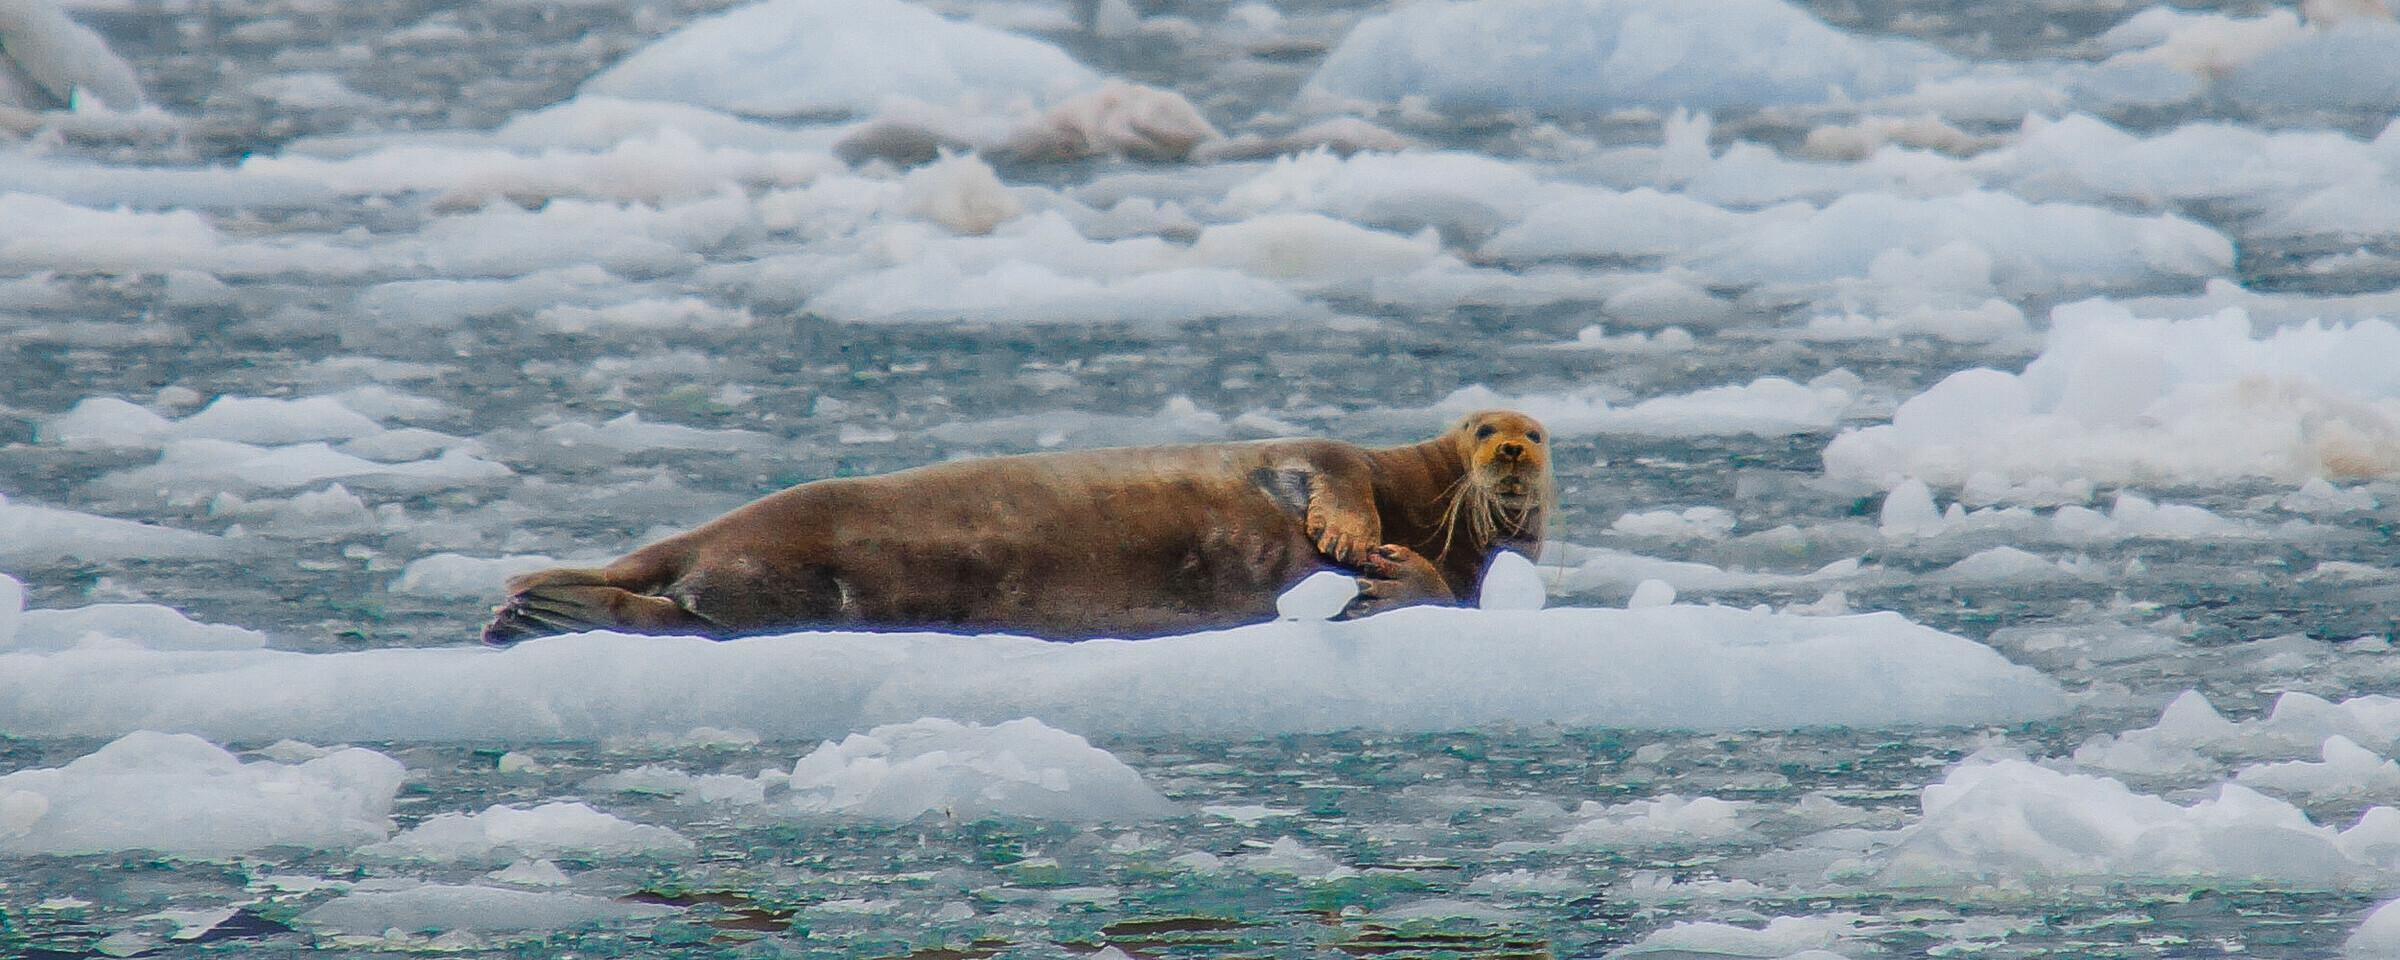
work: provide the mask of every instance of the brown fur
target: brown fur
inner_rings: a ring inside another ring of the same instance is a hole
[[[1354,617],[1405,604],[1472,601],[1494,550],[1538,553],[1543,518],[1553,498],[1547,439],[1538,423],[1520,414],[1487,410],[1422,443],[1375,450],[1321,439],[1111,449],[943,463],[876,477],[818,480],[763,497],[690,532],[644,547],[599,570],[553,569],[517,577],[483,637],[490,644],[587,629],[726,637],[814,628],[869,627],[1021,632],[1060,639],[1152,636],[1270,619],[1277,595],[1314,571],[1336,567],[1360,575],[1361,596],[1346,613]]]

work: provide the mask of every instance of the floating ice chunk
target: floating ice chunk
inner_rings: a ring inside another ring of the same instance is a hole
[[[1737,520],[1730,512],[1718,507],[1698,506],[1679,511],[1670,509],[1625,513],[1612,523],[1610,532],[1622,535],[1677,540],[1721,540],[1731,533]]]
[[[599,307],[557,306],[543,308],[535,316],[535,321],[565,333],[607,332],[621,330],[709,331],[746,327],[754,320],[747,307],[727,309],[697,297],[677,297],[672,299],[649,298]]]
[[[684,802],[699,803],[726,803],[758,807],[766,802],[766,790],[770,783],[779,784],[786,782],[786,775],[781,771],[767,771],[757,778],[726,774],[695,775],[656,765],[644,766],[597,778],[586,784],[589,788],[673,796]]]
[[[2216,711],[2202,694],[2187,689],[2166,707],[2153,727],[2097,736],[2075,749],[2075,762],[2086,767],[2141,776],[2181,776],[2213,771],[2219,764],[2200,754],[2197,748],[2239,742],[2240,730]]]
[[[2342,944],[2342,955],[2349,960],[2381,960],[2400,955],[2400,900],[2381,905],[2363,921]]]
[[[1544,345],[1548,350],[1599,351],[1634,354],[1672,352],[1689,350],[1696,341],[1689,331],[1680,327],[1668,327],[1654,333],[1637,331],[1611,337],[1604,325],[1594,324],[1579,329],[1576,340]]]
[[[78,446],[155,446],[176,432],[173,422],[148,409],[114,397],[90,397],[79,401],[68,412],[41,424],[36,435],[42,441]]]
[[[1170,815],[1176,810],[1131,768],[1083,738],[1028,718],[987,726],[928,718],[908,723],[881,726],[835,743],[829,741],[796,763],[790,777],[791,805],[797,810],[904,822],[935,811],[958,820],[1006,816],[1069,820],[1132,820]]]
[[[1768,222],[1805,219],[1813,212],[1806,205],[1788,204],[1753,213],[1736,213],[1679,193],[1664,193],[1645,187],[1618,194],[1588,190],[1568,194],[1534,209],[1482,245],[1481,254],[1512,260],[1565,258],[1650,257],[1678,255],[1731,237]]]
[[[746,194],[728,188],[716,194],[657,205],[557,198],[529,211],[510,203],[493,203],[473,212],[434,219],[414,235],[394,242],[393,253],[419,259],[440,274],[475,276],[515,276],[547,269],[593,264],[619,275],[657,275],[685,271],[701,263],[700,251],[719,245],[756,226],[756,215]]]
[[[2308,194],[2336,184],[2377,176],[2381,166],[2369,144],[2337,132],[2309,130],[2265,130],[2223,123],[2191,123],[2152,137],[2139,137],[2080,112],[2055,121],[2028,115],[2016,143],[1974,159],[1972,167],[2032,199],[2090,202],[2130,201],[2154,208],[2174,200],[2208,201],[2262,213],[2275,213]]]
[[[1643,277],[1608,295],[1602,306],[1607,315],[1633,325],[1647,326],[1670,324],[1705,328],[1723,325],[1735,317],[1735,305],[1709,293],[1693,283],[1671,273]]]
[[[832,319],[855,322],[961,322],[1011,325],[1068,323],[1157,325],[1224,317],[1315,318],[1328,315],[1324,307],[1305,301],[1279,283],[1230,269],[1185,267],[1160,269],[1102,279],[1073,276],[1040,264],[1011,260],[971,274],[949,259],[936,255],[920,261],[843,279],[807,301],[807,308]]]
[[[1670,793],[1652,799],[1605,806],[1588,800],[1575,814],[1584,820],[1563,832],[1559,844],[1571,848],[1600,848],[1742,844],[1760,839],[1743,821],[1753,804],[1742,801],[1728,801],[1704,796],[1687,799]]]
[[[1879,530],[1888,538],[1898,539],[1939,533],[1943,528],[1943,516],[1934,503],[1929,485],[1912,477],[1901,482],[1888,492],[1880,509]]]
[[[908,214],[936,222],[957,235],[982,235],[991,233],[995,227],[1024,213],[1024,205],[1007,189],[988,164],[973,156],[948,156],[912,171],[901,180],[900,202]]]
[[[1253,275],[1293,282],[1308,287],[1336,287],[1394,274],[1405,274],[1433,265],[1442,254],[1439,238],[1428,231],[1406,238],[1313,213],[1263,215],[1238,222],[1206,227],[1187,253],[1191,264],[1236,269]]]
[[[1074,449],[1126,445],[1203,442],[1227,439],[1293,436],[1307,431],[1254,410],[1232,418],[1202,408],[1181,394],[1168,397],[1156,412],[1147,415],[1094,413],[1078,410],[1060,410],[1000,417],[981,421],[952,421],[931,427],[926,434],[942,442],[980,448],[997,446],[1024,450],[1061,448]]]
[[[599,425],[577,422],[560,423],[543,429],[539,435],[543,440],[562,446],[597,446],[628,453],[656,450],[693,450],[735,453],[762,449],[774,442],[771,436],[754,431],[734,429],[707,429],[668,423],[644,422],[635,410]]]
[[[299,915],[301,926],[334,934],[374,936],[396,930],[404,934],[428,934],[452,931],[511,932],[557,930],[595,924],[657,918],[679,912],[673,907],[564,892],[539,892],[478,885],[427,884],[396,890],[356,890]]]
[[[447,813],[434,816],[388,840],[359,850],[361,855],[393,859],[500,862],[526,857],[552,858],[564,855],[616,858],[643,857],[681,858],[697,849],[691,841],[666,828],[629,822],[581,803],[560,801],[523,809],[498,804],[476,814]]]
[[[142,106],[144,97],[134,68],[111,51],[98,33],[73,21],[52,0],[23,0],[0,7],[0,71],[21,71],[23,77],[32,81],[36,90],[16,91],[14,82],[0,92],[47,93],[47,103],[32,95],[7,105],[33,109],[75,105],[79,92],[117,111],[132,111]]]
[[[1989,583],[2024,583],[2047,580],[2076,579],[2081,575],[2080,569],[2070,564],[2051,561],[2032,553],[2009,546],[1996,546],[1970,555],[1927,577],[1932,582],[1980,584]]]
[[[1450,421],[1473,411],[1498,407],[1520,410],[1541,420],[1555,435],[1572,437],[1616,433],[1656,436],[1698,436],[1746,433],[1765,436],[1824,431],[1838,424],[1857,399],[1853,391],[1822,378],[1807,386],[1772,375],[1743,384],[1706,388],[1690,393],[1655,397],[1626,406],[1614,406],[1594,389],[1560,394],[1507,396],[1480,384],[1461,388],[1426,408],[1378,413],[1381,418],[1417,422]]]
[[[2261,113],[2285,113],[2297,111],[2369,111],[2383,116],[2400,105],[2400,24],[2393,23],[2388,13],[2381,19],[2354,20],[2303,34],[2292,41],[2259,52],[2247,65],[2224,80],[2220,87],[2235,101]]]
[[[0,574],[0,649],[6,649],[15,645],[21,627],[24,602],[24,590],[22,581],[6,574]]]
[[[1645,579],[1636,586],[1627,602],[1627,610],[1639,610],[1665,607],[1674,603],[1677,595],[1675,588],[1664,580],[1654,579]]]
[[[1174,91],[1111,80],[1097,90],[1075,96],[1017,125],[1005,139],[988,147],[994,154],[1020,161],[1070,160],[1093,156],[1121,156],[1150,161],[1184,160],[1199,146],[1222,136],[1190,102]]]
[[[243,162],[242,173],[257,179],[285,180],[342,195],[365,196],[431,195],[446,210],[472,209],[495,201],[582,198],[666,203],[708,197],[733,184],[768,187],[797,185],[846,167],[819,144],[806,143],[791,134],[699,108],[582,98],[514,120],[485,141],[441,143],[402,140],[361,153],[336,157],[308,156],[304,145],[289,147],[280,155],[251,157]],[[590,126],[572,130],[560,128],[580,121]]]
[[[2010,627],[1995,631],[1986,641],[2007,653],[2015,661],[2052,669],[2087,670],[2096,664],[2122,663],[2171,655],[2184,648],[2176,637],[2148,628],[2102,623],[2055,627]],[[2103,764],[2106,769],[2134,770]]]
[[[1807,603],[1796,603],[1786,606],[1781,612],[1791,615],[1822,616],[1844,616],[1854,612],[1850,605],[1847,592],[1842,590],[1829,590],[1820,596],[1818,600]]]
[[[22,770],[0,777],[0,855],[95,853],[145,849],[192,857],[225,857],[277,844],[342,850],[385,837],[391,830],[389,810],[405,771],[399,762],[373,751],[350,747],[299,764],[245,763],[195,735],[136,731],[62,767]]]
[[[2384,830],[2366,820],[2348,833],[2312,823],[2300,809],[2236,784],[2222,784],[2214,797],[2184,807],[2156,796],[2135,793],[2115,779],[2059,772],[2020,760],[1971,758],[1922,791],[1923,820],[1892,833],[1890,846],[1875,856],[1877,882],[1904,886],[1993,885],[2009,888],[2036,887],[2097,876],[2123,877],[2256,879],[2321,889],[2347,889],[2383,878],[2383,868],[2359,855],[2372,842],[2387,840]]]
[[[1478,609],[1496,611],[1540,610],[1547,601],[1547,592],[1540,574],[1532,561],[1521,554],[1513,551],[1502,551],[1494,556],[1488,565],[1478,595]]]
[[[97,561],[128,557],[155,558],[205,556],[222,552],[224,540],[212,535],[55,508],[15,503],[0,495],[0,528],[11,532],[0,540],[0,562],[16,565],[44,564],[71,557]]]
[[[161,724],[248,740],[590,739],[683,731],[698,724],[751,730],[771,739],[818,737],[940,713],[988,724],[1030,716],[1057,726],[1114,733],[1299,732],[1363,728],[1400,731],[1454,730],[1488,722],[1732,730],[1834,725],[2009,723],[2056,714],[2067,704],[2056,683],[1978,643],[1908,622],[1894,613],[1815,618],[1692,604],[1633,611],[1581,607],[1505,612],[1416,605],[1363,620],[1304,624],[1273,622],[1179,637],[1063,644],[1018,637],[917,633],[804,633],[730,641],[595,634],[534,640],[507,649],[399,648],[316,655],[267,650],[211,653],[120,651],[0,654],[0,726],[19,736],[102,735]]]
[[[384,426],[335,397],[312,397],[288,400],[275,398],[222,396],[197,413],[172,422],[146,409],[116,398],[100,397],[85,398],[68,412],[41,425],[41,440],[77,446],[155,446],[169,440],[202,438],[268,445],[278,445],[314,440],[346,440],[373,436],[385,432]]]
[[[2155,726],[2096,737],[2077,749],[2076,762],[2089,766],[2140,773],[2152,772],[2128,760],[2161,756],[2197,757],[2201,752],[2229,760],[2262,759],[2293,759],[2321,754],[2324,741],[2337,735],[2371,750],[2387,751],[2400,741],[2400,699],[2376,695],[2353,698],[2336,704],[2306,693],[2284,692],[2264,718],[2237,723],[2222,718],[2201,694],[2189,690],[2170,703]]]
[[[508,467],[452,448],[437,457],[397,464],[384,464],[336,451],[322,441],[270,448],[216,439],[169,440],[155,465],[132,468],[103,476],[95,485],[133,495],[200,496],[227,490],[241,493],[288,490],[336,480],[361,488],[414,493],[494,482],[514,475]]]
[[[1596,889],[1595,880],[1580,870],[1569,868],[1538,870],[1520,868],[1502,872],[1478,874],[1465,889],[1466,893],[1489,895],[1524,895],[1567,898],[1582,896]]]
[[[299,71],[260,77],[243,85],[242,91],[296,111],[315,110],[340,110],[364,114],[387,107],[383,99],[362,93],[350,87],[336,74],[314,71]]]
[[[2236,782],[2259,789],[2302,796],[2312,802],[2334,799],[2373,798],[2383,799],[2400,798],[2400,765],[2342,736],[2327,737],[2322,746],[2322,762],[2295,761],[2246,767],[2237,774]]]
[[[671,132],[710,147],[728,147],[747,153],[765,154],[823,148],[822,133],[795,130],[785,125],[742,118],[719,110],[673,101],[620,99],[586,93],[541,109],[516,114],[492,133],[493,142],[521,151],[542,151],[554,157],[559,150],[606,150],[630,142],[661,139]],[[827,165],[825,171],[839,169],[838,165]]]
[[[1358,871],[1323,852],[1289,836],[1280,836],[1264,850],[1235,858],[1235,863],[1244,870],[1266,876],[1285,876],[1308,880],[1328,880],[1357,875]]]
[[[1311,95],[1392,103],[1410,95],[1426,97],[1437,110],[1512,110],[1585,115],[1629,107],[1815,104],[1829,99],[1862,100],[1909,90],[1920,80],[1956,71],[1954,59],[1914,41],[1864,40],[1834,29],[1794,6],[1772,0],[1750,0],[1699,7],[1656,0],[1449,0],[1411,5],[1360,20],[1308,82]]]
[[[556,559],[541,555],[519,555],[494,558],[477,558],[454,553],[438,553],[410,561],[390,589],[397,593],[454,597],[498,597],[503,593],[505,583],[513,577],[562,565]]]
[[[1494,924],[1507,924],[1523,919],[1514,911],[1482,901],[1448,897],[1432,897],[1399,904],[1375,911],[1373,917],[1389,922],[1404,922],[1410,920],[1441,920],[1462,919]]]
[[[1657,579],[1684,593],[1699,594],[1732,590],[1785,590],[1844,582],[1859,575],[1861,567],[1857,558],[1840,559],[1808,574],[1790,574],[1726,569],[1703,563],[1665,560],[1624,551],[1567,544],[1551,544],[1544,552],[1559,573],[1558,589],[1568,593],[1605,587],[1629,593],[1644,581]]]
[[[1254,827],[1268,818],[1285,818],[1299,815],[1302,811],[1295,809],[1284,809],[1271,807],[1261,804],[1240,805],[1209,805],[1202,807],[1201,813],[1230,820],[1245,828]]]
[[[1284,620],[1303,621],[1326,621],[1339,614],[1358,593],[1358,585],[1355,577],[1336,571],[1324,570],[1312,574],[1279,596],[1276,601],[1278,616]]]
[[[1866,917],[1855,913],[1837,912],[1807,916],[1772,917],[1761,927],[1694,921],[1678,922],[1654,932],[1634,944],[1610,952],[1609,958],[1635,958],[1658,954],[1675,957],[1779,958],[1783,960],[1830,960],[1844,956],[1830,949],[1851,938],[1868,939]]]
[[[1482,155],[1451,151],[1390,154],[1361,153],[1344,158],[1328,150],[1278,158],[1264,171],[1227,189],[1215,208],[1218,215],[1245,218],[1271,213],[1312,212],[1389,230],[1414,233],[1428,227],[1472,244],[1529,214],[1538,216],[1558,194],[1571,191],[1542,183],[1522,167]]]
[[[1722,281],[1803,286],[1874,275],[1877,260],[1896,250],[1922,259],[1946,248],[1989,256],[1990,284],[2003,297],[2147,288],[2166,282],[2187,283],[2228,272],[2233,267],[2233,242],[2205,225],[2171,215],[2137,217],[2093,206],[2057,203],[2035,204],[2008,193],[1972,191],[1948,196],[1916,198],[1881,192],[1849,193],[1807,217],[1772,219],[1703,249],[1687,264]]]
[[[543,887],[567,885],[572,881],[565,872],[549,859],[521,859],[500,870],[487,874],[488,879],[517,886]]]
[[[345,442],[338,448],[343,452],[382,462],[397,463],[424,459],[454,448],[470,454],[480,454],[484,452],[480,443],[436,431],[414,427],[387,430]]]
[[[14,649],[25,651],[63,650],[73,647],[126,647],[156,650],[244,650],[265,647],[266,635],[243,627],[195,622],[173,607],[144,603],[110,603],[67,609],[26,610],[18,620]]]
[[[91,209],[32,193],[0,192],[0,266],[33,270],[56,268],[82,272],[157,272],[209,262],[223,238],[198,212],[178,209],[153,214],[120,208],[113,211]]]
[[[583,83],[582,94],[693,103],[747,115],[792,117],[867,114],[898,98],[938,105],[1004,107],[1021,100],[1047,101],[1099,86],[1099,77],[1050,44],[977,25],[945,19],[925,8],[895,0],[767,0],[701,19],[635,52]]]
[[[2231,75],[2265,53],[2295,43],[2307,35],[2299,19],[2290,9],[2275,9],[2255,18],[2239,18],[2216,13],[2188,13],[2163,5],[2144,10],[2103,34],[2097,42],[2104,49],[2117,50],[2121,61],[2164,63],[2183,73],[2211,77]]]
[[[2343,489],[2334,486],[2321,477],[2311,477],[2297,490],[2278,501],[2278,506],[2289,512],[2313,515],[2321,515],[2374,510],[2381,505],[2369,491],[2362,487]]]
[[[1837,436],[1824,452],[1829,477],[1891,483],[1909,475],[1952,486],[1978,474],[2010,481],[2081,478],[2108,484],[2218,482],[2261,477],[2296,484],[2310,477],[2369,478],[2400,472],[2400,374],[2368,358],[2400,355],[2400,328],[2379,319],[2326,328],[2313,322],[2253,338],[2249,318],[2237,309],[2187,321],[2136,319],[2124,308],[2101,300],[2058,307],[2043,352],[2019,376],[1984,369],[1961,372],[1902,404],[1890,423]]]
[[[279,445],[311,440],[349,439],[377,433],[385,428],[332,397],[316,397],[287,400],[272,398],[223,396],[199,412],[176,422],[176,436],[209,438],[265,445]]]
[[[1287,134],[1271,135],[1253,131],[1241,133],[1229,138],[1204,142],[1193,150],[1191,160],[1206,163],[1307,154],[1322,150],[1338,156],[1348,157],[1367,152],[1396,153],[1407,149],[1411,142],[1390,131],[1353,115],[1317,120]]]
[[[368,288],[358,299],[358,307],[381,322],[440,328],[452,327],[469,318],[521,313],[529,316],[546,307],[565,305],[600,305],[636,299],[650,287],[622,281],[601,267],[589,264],[556,267],[505,279],[435,279],[392,281]]]

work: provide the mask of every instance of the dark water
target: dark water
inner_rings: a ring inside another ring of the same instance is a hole
[[[589,743],[376,744],[411,767],[399,818],[575,797],[694,838],[702,852],[689,862],[562,862],[587,886],[688,908],[670,920],[540,937],[346,944],[288,928],[324,892],[271,899],[198,941],[159,941],[146,914],[248,901],[269,874],[369,880],[398,870],[333,853],[279,850],[223,862],[130,855],[16,858],[0,865],[0,951],[36,956],[143,955],[812,956],[963,958],[1124,952],[1133,956],[1597,956],[1680,921],[1860,914],[1846,955],[2029,957],[2328,956],[2379,897],[2244,884],[2084,883],[1996,899],[1868,888],[1841,895],[1651,896],[1644,885],[1746,877],[1749,863],[1822,828],[1787,813],[1809,795],[1829,796],[1893,827],[1916,815],[1916,791],[1997,733],[2036,756],[2064,755],[2093,734],[2147,725],[2168,696],[2195,687],[2237,716],[2292,688],[2337,698],[2388,689],[2386,672],[2361,666],[2281,674],[2245,661],[2245,642],[2297,635],[2330,662],[2334,641],[2392,633],[2400,608],[2391,591],[2299,577],[2328,560],[2391,568],[2400,503],[2334,517],[2312,536],[2032,546],[2047,557],[2083,556],[2108,576],[1979,589],[1921,578],[2005,537],[1890,543],[1874,530],[1879,498],[1815,484],[1828,435],[1568,438],[1559,445],[1559,541],[1791,575],[1857,556],[1887,572],[1846,586],[1852,609],[1885,610],[1980,640],[2011,629],[2183,621],[2176,655],[2115,664],[2037,663],[2072,690],[2123,683],[2128,693],[2055,722],[2002,731],[1901,729],[1692,734],[1662,731],[1506,729],[1401,737],[1359,732],[1220,740],[1094,738],[1187,807],[1261,805],[1279,812],[1249,824],[1211,814],[1114,828],[1013,820],[880,826],[756,815],[582,788],[591,777],[655,762],[698,773],[786,766],[812,743],[642,749]],[[36,424],[89,397],[298,396],[324,387],[326,358],[356,356],[428,366],[406,389],[450,405],[437,428],[477,440],[519,474],[514,486],[383,497],[413,523],[322,538],[258,536],[223,558],[63,562],[17,569],[34,608],[138,597],[269,633],[276,647],[315,652],[471,642],[490,599],[421,597],[388,589],[404,563],[432,553],[611,553],[797,480],[890,471],[965,452],[934,428],[1059,409],[1148,415],[1176,396],[1228,417],[1255,409],[1328,430],[1349,410],[1420,406],[1479,382],[1537,394],[1600,383],[1635,399],[1778,375],[1801,381],[1846,368],[1885,409],[1966,366],[2018,369],[2030,354],[1921,340],[1812,344],[1770,337],[1708,336],[1683,351],[1625,356],[1543,350],[1593,322],[1593,304],[1415,314],[1335,303],[1389,321],[1367,333],[1236,321],[1151,329],[844,326],[766,301],[743,330],[571,336],[508,316],[435,332],[380,328],[355,313],[356,287],[244,280],[220,306],[169,302],[161,277],[73,276],[68,301],[0,312],[0,488],[9,498],[217,533],[232,525],[206,504],[111,494],[96,479],[154,456],[35,443]],[[585,76],[719,3],[317,3],[265,0],[91,15],[163,108],[187,121],[176,135],[64,137],[56,155],[126,164],[215,165],[346,132],[485,128],[568,96]],[[1279,37],[1239,50],[1156,32],[1114,39],[1068,29],[1046,35],[1095,69],[1179,90],[1228,131],[1289,98],[1368,4],[1291,3]],[[2133,10],[2096,5],[2037,15],[2015,5],[1823,2],[1809,9],[1849,31],[1917,37],[1979,60],[2072,57]],[[1627,850],[1558,850],[1568,809],[1675,794],[1749,801],[1769,811],[1748,840]],[[599,422],[632,410],[647,421],[764,432],[775,442],[751,454],[571,454],[541,445],[533,430],[560,420]],[[1545,122],[1609,144],[1656,138],[1656,124],[1503,115],[1406,130],[1428,142],[1515,158]],[[337,201],[225,220],[227,232],[412,232],[433,212]],[[1732,511],[1736,536],[1700,544],[1646,542],[1608,532],[1623,512],[1700,504]],[[1195,849],[1237,861],[1289,836],[1348,869],[1317,878],[1170,864]],[[296,71],[328,72],[383,107],[296,109],[256,93],[250,81]],[[2272,527],[2284,486],[2261,484],[2146,492]],[[60,765],[98,742],[0,738],[0,771]],[[1096,161],[1001,170],[1012,181],[1073,185],[1141,167]],[[1721,114],[1716,136],[1788,144],[1805,132],[1767,113]],[[1817,600],[1821,586],[1686,592],[1684,600],[1780,606]],[[2311,291],[2271,250],[2245,249],[2240,269],[2263,289]],[[1411,919],[1382,912],[1428,900],[1480,904],[1480,914]],[[392,30],[429,21],[458,27],[442,44],[394,44]],[[1213,24],[1226,5],[1194,3],[1135,9]],[[472,881],[487,869],[438,866],[397,871],[428,880]],[[1553,603],[1621,604],[1624,588],[1604,585]],[[2136,129],[2163,129],[2195,115],[2112,117]],[[844,428],[893,431],[890,443],[843,443]],[[597,358],[662,361],[589,376]],[[510,751],[536,760],[535,772],[501,772]],[[2345,826],[2358,805],[2310,811]],[[718,399],[723,382],[753,392],[737,405]],[[2178,210],[2233,232],[2230,217]]]

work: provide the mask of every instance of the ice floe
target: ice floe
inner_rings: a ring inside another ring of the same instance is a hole
[[[2296,484],[2313,477],[2347,480],[2381,477],[2400,470],[2400,376],[2378,358],[2400,355],[2400,329],[2380,319],[2330,326],[2311,323],[2254,335],[2249,318],[2237,309],[2191,320],[2139,319],[2121,306],[2096,300],[2057,309],[2043,352],[2018,375],[1985,369],[1963,370],[1901,405],[1891,422],[1837,436],[1824,453],[1828,476],[1890,485],[1912,477],[1949,487],[1982,475],[1995,486],[2077,480],[2119,485],[2227,482],[2255,478]]]
[[[384,838],[391,831],[390,810],[404,772],[399,761],[367,749],[345,748],[300,763],[246,762],[197,736],[139,730],[60,767],[24,769],[0,777],[0,855],[101,853],[144,849],[190,857],[225,857],[276,845],[345,849]]]
[[[160,725],[230,738],[397,739],[636,736],[709,725],[781,738],[826,736],[933,715],[993,724],[1025,717],[1081,734],[1207,731],[1444,730],[1491,721],[1716,729],[1905,723],[1990,723],[2052,715],[2067,706],[2055,683],[1972,642],[1886,614],[1816,617],[1673,604],[1642,609],[1467,610],[1418,606],[1348,623],[1277,622],[1176,638],[1065,644],[1005,636],[808,633],[725,642],[598,633],[543,639],[505,649],[381,649],[326,656],[269,650],[206,653],[97,650],[0,654],[0,722],[25,733],[98,735]]]
[[[691,855],[696,844],[670,829],[625,821],[580,802],[556,801],[528,808],[497,805],[473,814],[445,813],[427,819],[389,839],[360,849],[362,855],[387,859],[492,862],[508,862],[526,858],[546,859],[567,856],[590,858],[660,857],[673,858]]]

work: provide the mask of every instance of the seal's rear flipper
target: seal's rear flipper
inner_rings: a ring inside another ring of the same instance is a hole
[[[487,645],[504,646],[530,638],[589,630],[611,630],[655,634],[714,634],[713,625],[666,598],[638,593],[610,585],[601,570],[552,569],[523,576],[510,581],[511,598],[495,609],[494,618],[481,635]]]

